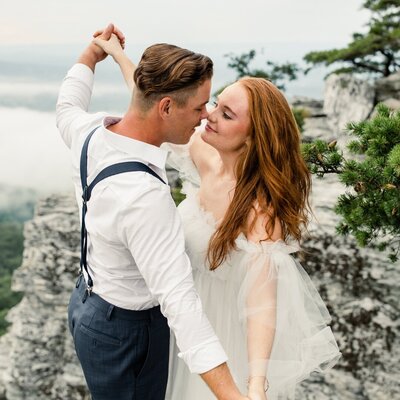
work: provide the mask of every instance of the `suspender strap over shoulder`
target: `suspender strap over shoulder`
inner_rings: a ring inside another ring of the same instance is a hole
[[[145,172],[150,174],[165,184],[165,183],[153,170],[143,163],[134,161],[130,162],[123,162],[112,165],[105,168],[99,173],[89,185],[87,183],[87,158],[89,142],[94,133],[100,127],[98,126],[90,132],[85,141],[82,149],[80,161],[80,173],[82,189],[82,197],[83,201],[82,206],[81,235],[81,247],[80,270],[80,277],[83,275],[83,268],[88,276],[86,292],[90,296],[93,286],[93,282],[87,267],[87,232],[85,222],[85,218],[87,211],[87,204],[91,197],[92,191],[96,184],[105,179],[114,175],[127,172]]]

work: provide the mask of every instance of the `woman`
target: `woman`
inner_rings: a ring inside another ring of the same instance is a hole
[[[243,78],[225,89],[220,95],[214,109],[210,111],[204,131],[196,133],[187,146],[166,146],[170,152],[170,164],[180,172],[186,197],[179,207],[184,227],[187,251],[192,263],[195,283],[206,313],[229,357],[229,367],[240,390],[253,399],[294,399],[296,385],[310,375],[311,371],[321,371],[333,366],[340,354],[330,328],[326,326],[330,319],[328,312],[306,273],[290,254],[299,250],[297,244],[308,221],[308,197],[311,184],[310,175],[300,153],[300,137],[295,120],[285,98],[273,84],[261,78]],[[199,376],[190,374],[183,362],[171,356],[170,382],[167,397],[174,400],[205,400],[215,398]],[[113,38],[108,42],[95,40],[120,66],[129,86],[133,88],[133,64],[126,58],[118,41]]]

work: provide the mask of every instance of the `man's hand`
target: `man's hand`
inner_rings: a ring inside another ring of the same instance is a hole
[[[94,73],[95,65],[103,60],[107,57],[107,53],[100,47],[93,42],[92,42],[79,57],[78,62],[87,65]],[[124,45],[125,39],[124,35],[116,28],[115,28],[113,24],[109,24],[104,30],[97,31],[94,36],[101,39],[108,41],[113,33],[117,36],[121,43],[121,45]]]

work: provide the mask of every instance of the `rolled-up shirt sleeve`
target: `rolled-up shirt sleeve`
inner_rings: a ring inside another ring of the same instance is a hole
[[[185,251],[183,231],[180,218],[169,192],[169,187],[158,182],[153,177],[149,176],[146,180],[146,187],[141,187],[141,194],[137,197],[126,202],[120,214],[121,240],[129,249],[152,295],[158,300],[162,312],[175,335],[180,357],[184,360],[192,373],[204,373],[227,361],[227,357],[214,331],[202,309],[201,302],[194,286],[190,261]]]

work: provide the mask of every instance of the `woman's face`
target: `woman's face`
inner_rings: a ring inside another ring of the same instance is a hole
[[[230,152],[235,152],[240,150],[245,144],[246,140],[249,136],[250,124],[248,97],[246,90],[238,81],[224,89],[222,93],[218,96],[218,100],[214,108],[209,113],[205,130],[202,134],[202,139],[207,143],[211,145],[219,151]]]

